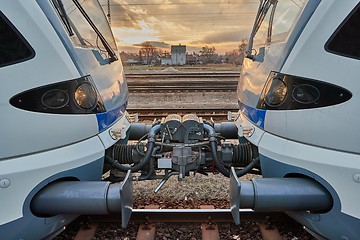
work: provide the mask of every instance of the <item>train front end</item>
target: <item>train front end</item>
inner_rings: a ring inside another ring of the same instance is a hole
[[[102,176],[105,150],[117,142],[126,143],[127,131],[130,125],[126,110],[128,98],[128,91],[124,76],[123,69],[113,35],[103,11],[97,0],[81,1],[73,0],[37,0],[27,1],[1,1],[0,14],[0,77],[1,81],[0,96],[1,124],[0,135],[0,236],[4,239],[40,239],[53,236],[82,212],[74,209],[57,214],[47,214],[41,205],[39,211],[35,211],[32,201],[33,197],[44,187],[55,182],[100,181]],[[101,185],[102,191],[107,191],[109,186]]]
[[[260,4],[252,33],[249,42],[249,49],[243,65],[238,88],[239,116],[237,123],[240,137],[244,137],[258,147],[262,174],[266,178],[305,178],[314,180],[327,189],[332,199],[332,204],[329,209],[321,211],[287,211],[289,215],[302,224],[319,239],[355,239],[359,237],[360,211],[356,201],[360,197],[359,186],[360,172],[359,123],[356,109],[360,102],[358,76],[360,54],[358,40],[359,33],[360,7],[358,1],[312,0],[298,0],[292,1],[278,0],[263,0]]]

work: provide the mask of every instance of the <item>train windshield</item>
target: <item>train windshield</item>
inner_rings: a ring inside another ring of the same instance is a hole
[[[96,0],[83,0],[80,2],[77,0],[52,0],[73,42],[77,46],[87,48],[92,48],[96,49],[100,52],[104,59],[110,59],[110,61],[114,61],[118,59],[115,53],[117,47],[111,30],[105,15],[98,1]]]
[[[258,46],[256,47],[267,45],[271,43],[281,42],[285,41],[292,29],[299,15],[305,6],[308,0],[261,0],[259,7],[258,12],[249,41],[249,50],[251,50],[253,46]]]

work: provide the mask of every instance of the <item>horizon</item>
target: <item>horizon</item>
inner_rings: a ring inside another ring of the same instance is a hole
[[[136,49],[136,51],[130,49],[130,51],[129,51],[122,49],[118,46],[119,53],[132,54],[139,55],[139,51],[141,48],[141,46],[134,46],[134,49]],[[188,46],[181,44],[181,46],[186,46],[186,55],[190,55],[194,53],[196,54],[200,54],[199,51],[203,48],[191,47],[192,50],[190,51],[188,50]],[[167,48],[157,47],[152,45],[154,48],[163,51],[158,54],[164,53],[166,51],[169,55],[171,52],[171,46],[180,46],[178,45],[169,45],[169,47]],[[218,52],[215,48],[215,53],[221,56],[225,56],[227,53],[231,53],[232,49],[228,51],[222,52]],[[210,46],[208,45],[208,47],[212,47]],[[238,47],[237,45],[234,49],[237,47]]]

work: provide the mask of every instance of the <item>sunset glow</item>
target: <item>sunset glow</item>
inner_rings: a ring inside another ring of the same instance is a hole
[[[197,51],[206,45],[215,47],[217,52],[222,53],[236,49],[242,39],[246,39],[249,36],[258,6],[259,0],[202,0],[198,1],[190,0],[146,0],[142,1],[134,0],[109,0],[110,12],[107,0],[99,0],[106,14],[110,13],[111,24],[118,46],[121,51],[128,51],[137,52],[140,44],[146,41],[150,41],[163,47],[180,44],[187,45],[187,52]]]

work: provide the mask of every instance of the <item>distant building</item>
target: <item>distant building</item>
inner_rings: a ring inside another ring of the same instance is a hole
[[[169,54],[169,53],[165,51],[162,55],[161,58],[161,65],[172,65],[171,54]]]
[[[186,64],[189,65],[193,65],[197,64],[197,56],[194,54],[187,54],[186,57]]]
[[[161,65],[172,65],[172,61],[170,57],[168,58],[161,58]]]
[[[139,62],[139,60],[137,59],[132,58],[128,58],[127,63],[130,64],[138,64]]]
[[[174,65],[185,65],[186,63],[186,46],[184,45],[178,44],[180,45],[172,45],[171,48],[171,64]]]
[[[120,54],[120,57],[124,65],[125,64],[136,64],[140,63],[139,56],[137,54],[131,53],[125,53],[123,50]]]

